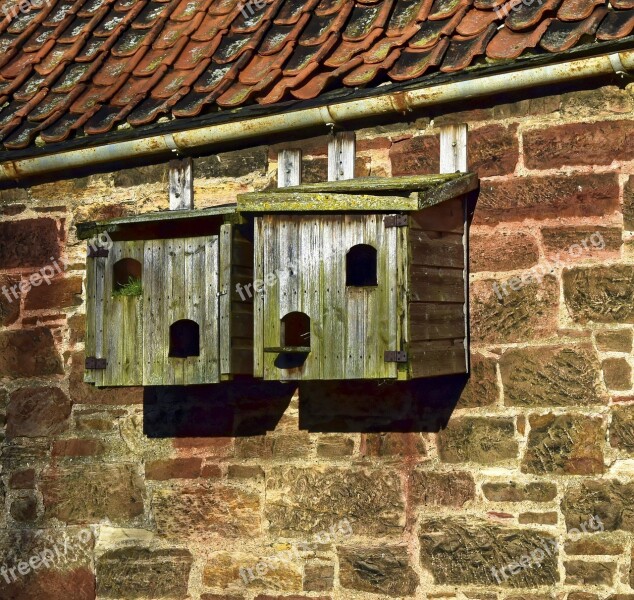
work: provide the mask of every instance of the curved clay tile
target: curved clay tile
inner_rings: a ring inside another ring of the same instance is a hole
[[[369,5],[357,4],[354,8],[347,23],[342,35],[342,40],[350,42],[357,42],[363,40],[373,31],[377,28],[382,27],[385,23],[389,14],[392,4],[392,0],[384,0],[383,2],[373,5]]]
[[[599,25],[607,13],[607,8],[602,6],[595,9],[594,13],[588,18],[580,22],[573,23],[556,20],[552,21],[540,42],[541,47],[550,52],[563,52],[575,46],[584,35],[589,35],[594,34]]]
[[[264,105],[280,102],[287,94],[291,90],[298,87],[305,82],[312,73],[317,69],[318,65],[315,61],[297,75],[293,76],[285,76],[273,86],[273,88],[264,96],[257,98],[257,102]]]
[[[204,60],[212,56],[219,46],[221,39],[219,35],[215,38],[207,42],[201,42],[189,41],[179,55],[173,66],[178,70],[182,69],[187,70],[195,68]]]
[[[457,26],[460,22],[466,10],[466,6],[464,9],[449,19],[442,21],[428,21],[422,24],[419,31],[409,40],[408,45],[412,48],[421,50],[430,48],[435,45],[441,36],[449,36],[454,33]]]
[[[227,29],[231,21],[232,15],[217,15],[205,14],[203,19],[199,26],[194,33],[191,34],[191,39],[200,42],[209,41],[215,38],[218,33]]]
[[[364,62],[368,64],[375,64],[383,62],[394,49],[403,46],[410,40],[417,30],[417,26],[412,26],[412,28],[399,37],[389,38],[382,38],[367,51],[362,54]]]
[[[287,44],[296,40],[299,36],[304,26],[311,17],[307,14],[303,14],[299,21],[292,25],[272,25],[268,30],[258,49],[259,54],[263,55],[276,54]]]
[[[308,66],[317,65],[332,48],[337,38],[333,33],[324,43],[319,46],[300,46],[298,45],[294,47],[293,53],[284,67],[283,72],[284,76],[295,76],[300,74],[302,70],[306,69]]]
[[[171,20],[179,22],[184,22],[189,21],[195,17],[199,13],[206,12],[207,8],[212,4],[213,0],[181,0],[180,4],[175,8],[170,17]]]
[[[597,39],[604,41],[610,40],[619,39],[628,35],[634,30],[634,9],[627,11],[618,11],[608,13],[598,29],[596,35]]]
[[[489,58],[498,59],[513,59],[518,57],[528,48],[533,48],[538,45],[544,32],[545,32],[551,20],[545,20],[534,30],[523,32],[515,32],[505,27],[501,28],[488,45],[486,50],[486,54]]]
[[[611,0],[610,3],[613,7],[619,10],[625,10],[634,9],[634,0]]]
[[[255,55],[239,74],[239,80],[242,84],[249,85],[255,85],[268,75],[272,71],[280,69],[293,52],[293,45],[289,44],[277,54],[264,56]]]
[[[329,86],[331,82],[337,81],[342,75],[362,64],[361,56],[348,61],[345,65],[331,71],[322,73],[312,78],[304,85],[290,92],[296,98],[302,100],[306,100],[314,98],[320,94]]]
[[[386,28],[386,35],[389,37],[397,37],[410,30],[426,19],[431,9],[434,0],[397,0]]]
[[[522,31],[536,26],[547,15],[554,15],[563,0],[527,0],[520,1],[515,0],[514,5],[505,21],[505,25],[513,31]]]
[[[330,37],[340,31],[345,23],[354,5],[353,1],[348,1],[337,14],[321,17],[314,15],[310,20],[301,34],[298,38],[298,43],[303,46],[314,46],[322,44]]]
[[[405,81],[422,76],[428,69],[439,65],[449,44],[448,38],[444,38],[432,48],[427,50],[422,50],[405,49],[400,56],[390,71],[388,71],[388,76],[395,81]]]
[[[283,0],[274,0],[269,3],[262,5],[259,9],[257,4],[245,4],[242,9],[238,13],[231,26],[231,31],[237,33],[251,33],[257,30],[263,25],[265,21],[270,21],[278,10],[279,6]]]
[[[159,49],[153,48],[144,54],[142,59],[132,72],[135,76],[144,77],[150,76],[154,73],[162,66],[171,66],[176,59],[180,54],[185,45],[189,42],[187,37],[183,37],[173,46],[166,49]]]
[[[332,15],[336,14],[341,11],[343,7],[347,0],[320,0],[314,10],[314,14],[318,16],[323,16]]]
[[[291,25],[296,23],[300,19],[302,15],[306,13],[310,15],[313,9],[320,0],[285,0],[280,9],[278,14],[274,20],[275,25]]]
[[[456,28],[456,32],[463,36],[472,36],[482,32],[492,23],[502,17],[497,11],[484,11],[473,8],[467,12]]]
[[[444,72],[453,72],[461,70],[470,65],[477,56],[484,54],[488,43],[496,31],[496,27],[493,23],[488,29],[481,33],[470,38],[464,38],[454,37],[452,40],[443,60],[440,70]]]
[[[562,21],[575,21],[577,22],[587,18],[592,14],[596,6],[607,4],[606,0],[563,0],[563,2],[557,13],[557,18]]]
[[[374,42],[380,37],[383,32],[382,28],[377,28],[361,41],[357,42],[349,42],[343,41],[338,44],[332,53],[323,64],[328,67],[335,68],[343,67],[357,55],[371,47]]]
[[[473,0],[435,0],[428,17],[429,21],[444,20],[451,17],[463,8],[469,7]]]

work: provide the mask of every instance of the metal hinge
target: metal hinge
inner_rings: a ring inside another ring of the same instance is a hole
[[[404,227],[408,225],[408,215],[389,215],[384,217],[384,223],[385,227]]]
[[[101,370],[106,369],[107,365],[107,360],[104,358],[86,357],[85,362],[85,369]]]
[[[384,361],[387,362],[405,363],[408,362],[408,356],[407,352],[403,351],[385,351],[384,356]]]
[[[107,257],[109,256],[109,249],[101,247],[96,247],[91,245],[88,249],[88,255],[87,253],[88,258]]]

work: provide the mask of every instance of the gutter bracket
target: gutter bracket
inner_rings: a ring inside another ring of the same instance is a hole
[[[627,70],[622,61],[619,53],[613,53],[608,56],[610,62],[613,69],[616,74],[622,77],[631,77],[631,74]]]
[[[177,155],[181,156],[180,148],[179,148],[171,134],[167,134],[163,136],[166,145],[171,151],[176,153]]]

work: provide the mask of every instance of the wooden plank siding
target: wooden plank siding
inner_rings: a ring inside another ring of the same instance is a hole
[[[267,282],[256,295],[254,316],[256,337],[255,342],[256,365],[255,374],[271,380],[350,379],[397,378],[397,365],[384,360],[384,351],[397,349],[399,330],[397,281],[398,273],[398,229],[385,226],[382,214],[358,215],[265,215],[256,218],[256,246],[260,251],[255,267],[255,278]],[[304,312],[310,319],[310,351],[301,365],[292,362],[300,359],[272,350],[284,345],[281,339],[281,318],[294,311]],[[368,244],[377,249],[378,286],[346,287],[346,253],[355,244]]]
[[[463,373],[468,372],[467,333],[466,312],[467,308],[466,263],[466,198],[457,198],[438,205],[412,213],[409,220],[409,292],[408,315],[409,332],[408,353],[411,377],[423,377]]]
[[[99,386],[161,385],[183,385],[220,382],[219,279],[219,236],[214,236],[136,241],[115,241],[107,257],[89,258],[87,268],[87,355],[107,359],[106,368],[87,371],[85,379]],[[170,339],[170,325],[184,319],[195,321],[200,327],[200,350],[198,356],[169,357]],[[142,264],[142,294],[138,296],[122,296],[113,294],[113,270],[115,263],[124,258],[133,258]]]

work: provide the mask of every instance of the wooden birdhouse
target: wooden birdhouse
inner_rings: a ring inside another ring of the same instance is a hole
[[[467,279],[468,200],[479,185],[475,174],[454,174],[415,177],[358,179],[292,187],[238,196],[238,210],[254,217],[254,375],[269,380],[406,379],[468,372]]]
[[[238,224],[235,206],[198,210],[179,210],[78,225],[78,237],[89,240],[87,263],[87,315],[85,380],[98,386],[175,385],[215,383],[238,374],[252,374],[252,302],[248,297],[236,298],[236,286],[252,280],[253,249],[248,227]]]

